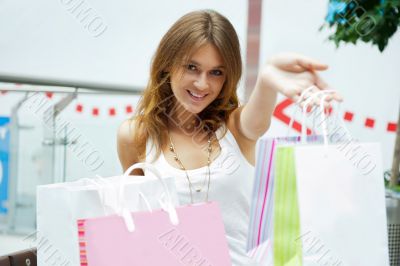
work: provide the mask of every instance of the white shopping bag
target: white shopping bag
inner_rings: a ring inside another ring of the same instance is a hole
[[[277,148],[275,166],[274,201],[273,217],[274,221],[274,227],[272,248],[274,265],[279,266],[315,266],[319,265],[364,266],[389,266],[385,198],[380,146],[376,143],[360,143],[349,137],[349,133],[343,124],[337,125],[335,120],[334,130],[329,130],[329,125],[322,107],[325,95],[321,99],[320,108],[322,132],[324,144],[283,145]]]
[[[92,179],[86,178],[71,182],[39,186],[37,189],[37,242],[38,266],[57,265],[80,265],[77,223],[78,219],[92,218],[107,215],[115,214],[125,208],[131,211],[137,211],[146,210],[150,208],[155,209],[161,208],[159,201],[163,198],[165,189],[163,185],[167,187],[170,192],[173,203],[177,206],[178,202],[174,178],[163,178],[164,185],[153,176],[127,176],[133,169],[139,167],[150,171],[154,168],[149,164],[143,163],[132,165],[123,176],[117,176],[105,178],[96,178]],[[152,198],[147,196],[145,201],[140,194],[148,195],[152,195]],[[123,189],[124,198],[120,199],[121,189]]]
[[[300,226],[301,234],[297,240],[302,243],[304,265],[310,266],[314,265],[385,266],[389,265],[384,183],[381,158],[380,144],[347,142],[342,144],[332,145],[298,146],[294,151],[298,199],[300,214]]]

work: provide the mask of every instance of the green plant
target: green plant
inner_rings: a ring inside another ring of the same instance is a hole
[[[329,3],[328,13],[326,17],[325,22],[320,29],[321,30],[327,27],[332,28],[336,31],[327,38],[335,43],[338,48],[342,42],[355,44],[360,40],[366,43],[371,43],[377,46],[381,52],[385,49],[390,39],[394,34],[400,25],[400,0],[330,0]]]
[[[399,192],[400,194],[400,174],[397,179],[398,181],[398,185],[392,186],[390,184],[391,174],[391,170],[388,170],[384,172],[384,178],[385,186],[386,188],[396,192]]]

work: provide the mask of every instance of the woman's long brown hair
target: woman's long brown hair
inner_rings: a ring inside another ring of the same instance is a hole
[[[233,27],[227,18],[213,10],[202,10],[188,13],[175,22],[162,39],[151,62],[150,78],[137,107],[135,115],[132,119],[135,123],[134,134],[134,141],[140,161],[145,158],[146,146],[146,140],[150,137],[155,145],[158,158],[166,142],[165,133],[168,129],[168,116],[176,100],[170,86],[170,73],[178,69],[189,60],[192,54],[203,45],[207,43],[213,44],[219,51],[224,62],[226,77],[223,87],[217,98],[198,115],[199,121],[198,129],[215,131],[228,120],[229,116],[239,105],[236,89],[242,73],[242,65],[239,40]]]

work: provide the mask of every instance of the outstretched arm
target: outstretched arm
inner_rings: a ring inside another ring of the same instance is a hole
[[[251,94],[248,102],[241,110],[240,116],[239,129],[243,136],[251,140],[256,140],[267,131],[270,125],[273,111],[276,103],[277,93],[281,93],[295,101],[297,101],[302,91],[315,84],[316,90],[323,90],[328,88],[328,84],[323,81],[317,72],[326,70],[328,66],[315,60],[299,54],[291,53],[285,53],[276,55],[264,65],[259,73],[255,87]],[[333,99],[340,101],[342,96],[334,94],[326,99],[329,101]]]

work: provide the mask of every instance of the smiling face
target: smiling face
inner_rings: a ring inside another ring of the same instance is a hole
[[[193,114],[197,114],[204,110],[209,104],[215,100],[220,93],[226,79],[224,63],[218,50],[214,45],[207,43],[199,48],[188,61],[188,63],[179,67],[180,68],[171,74],[171,87],[175,97],[179,104],[183,106],[185,110]]]

